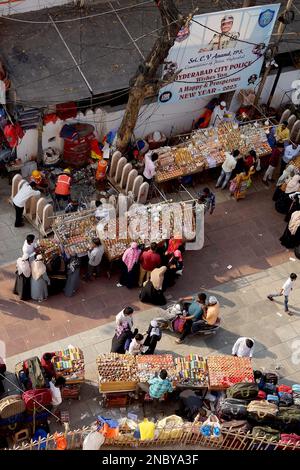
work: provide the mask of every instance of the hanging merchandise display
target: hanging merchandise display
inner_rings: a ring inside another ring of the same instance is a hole
[[[73,167],[79,168],[85,166],[88,162],[90,158],[91,154],[91,142],[94,138],[94,126],[87,124],[77,123],[70,126],[65,125],[62,129],[60,135],[64,140],[63,160],[66,165]]]

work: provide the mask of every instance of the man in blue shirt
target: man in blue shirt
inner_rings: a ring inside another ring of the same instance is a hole
[[[168,374],[166,370],[162,369],[158,377],[156,372],[155,377],[151,378],[148,383],[140,383],[139,388],[143,391],[149,394],[152,399],[157,400],[161,398],[167,393],[172,393],[173,389],[171,381],[167,378]]]
[[[184,340],[187,335],[191,333],[192,328],[193,324],[201,319],[206,307],[206,294],[202,293],[198,294],[198,298],[192,297],[187,297],[179,299],[181,301],[188,301],[192,300],[192,302],[189,306],[188,311],[188,316],[184,317],[185,318],[185,322],[183,331],[179,339],[175,340],[177,344],[181,344]]]

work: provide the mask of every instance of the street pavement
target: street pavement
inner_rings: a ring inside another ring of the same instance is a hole
[[[246,199],[238,202],[230,198],[227,191],[217,190],[217,206],[214,214],[205,216],[205,246],[200,252],[186,252],[184,259],[185,267],[183,275],[172,289],[167,291],[169,299],[174,300],[182,296],[201,291],[216,295],[220,301],[222,324],[216,335],[209,337],[193,336],[180,345],[175,344],[175,335],[166,331],[156,351],[183,355],[194,352],[205,356],[209,354],[230,354],[232,346],[239,336],[250,336],[255,340],[254,367],[277,370],[285,383],[300,382],[300,307],[300,279],[296,284],[291,296],[290,306],[295,315],[289,317],[283,310],[283,298],[278,298],[271,302],[266,299],[268,294],[279,289],[292,270],[298,273],[299,262],[292,252],[282,247],[278,239],[286,227],[283,217],[274,210],[272,199],[273,188],[265,188],[257,178]],[[60,295],[48,299],[45,303],[21,302],[12,293],[14,278],[14,261],[19,255],[25,235],[34,231],[29,225],[21,229],[13,229],[13,209],[7,203],[8,188],[1,180],[0,189],[2,197],[0,204],[1,265],[0,272],[0,339],[5,343],[9,378],[13,380],[14,366],[20,359],[67,347],[69,343],[82,348],[85,356],[87,382],[82,388],[81,402],[71,401],[63,405],[70,410],[72,428],[86,424],[101,411],[97,381],[96,358],[100,352],[109,352],[114,329],[114,317],[126,304],[135,307],[134,322],[141,331],[145,331],[151,319],[161,314],[161,310],[139,302],[137,289],[116,288],[117,272],[108,280],[104,272],[101,278],[88,284],[82,282],[78,294],[70,299]],[[213,190],[213,184],[204,180],[201,187],[210,186]],[[15,392],[15,386],[10,386],[9,394]],[[133,413],[139,409],[132,407]]]
[[[19,230],[13,227],[14,215],[13,209],[7,202],[10,189],[2,179],[0,183],[1,198],[0,207],[1,214],[0,225],[0,234],[1,238],[0,255],[0,338],[6,343],[7,357],[103,325],[113,320],[115,314],[127,305],[131,305],[140,312],[150,308],[138,300],[139,289],[116,288],[118,277],[118,271],[113,272],[110,280],[104,269],[101,278],[90,283],[81,282],[79,292],[72,298],[67,298],[62,294],[51,297],[41,305],[34,301],[22,302],[12,292],[15,274],[15,260],[20,254],[25,235],[34,232],[29,224]],[[249,275],[262,272],[270,267],[279,265],[289,260],[293,253],[283,248],[278,240],[285,227],[283,217],[274,210],[272,199],[273,188],[265,188],[260,181],[258,176],[248,194],[246,199],[238,202],[230,198],[228,191],[216,190],[217,204],[214,214],[205,216],[205,246],[201,251],[185,252],[183,275],[167,293],[174,299],[198,291],[210,289],[223,283]],[[212,181],[203,179],[201,187],[209,186],[214,190]]]
[[[299,306],[300,292],[300,281],[291,294],[290,303],[294,316],[288,316],[283,310],[283,297],[270,302],[266,297],[270,291],[278,290],[290,272],[294,271],[297,262],[290,261],[264,271],[227,282],[209,290],[210,294],[216,295],[220,302],[222,323],[220,328],[215,335],[208,337],[197,335],[190,337],[181,345],[175,344],[176,334],[165,330],[155,353],[171,353],[179,356],[195,353],[205,356],[210,355],[231,354],[232,346],[239,336],[250,336],[255,342],[253,369],[272,370],[278,373],[284,384],[300,383],[300,310]],[[98,389],[97,378],[96,358],[98,354],[110,352],[111,340],[114,333],[114,321],[97,327],[13,356],[7,358],[8,378],[14,382],[13,372],[16,363],[22,359],[36,355],[40,357],[45,352],[54,351],[72,345],[82,348],[85,358],[87,383],[82,386],[81,401],[71,400],[64,402],[61,408],[69,411],[71,428],[75,428],[89,424],[100,414],[116,418],[129,412],[136,414],[140,417],[143,412],[141,408],[135,405],[117,410],[103,410]],[[156,307],[141,312],[137,311],[134,315],[134,324],[141,332],[145,332],[151,320],[162,315],[164,311]],[[17,393],[16,387],[9,384],[9,394]],[[160,410],[162,416],[167,410]]]

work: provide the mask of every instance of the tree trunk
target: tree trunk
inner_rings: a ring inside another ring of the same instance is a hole
[[[130,90],[129,97],[120,127],[118,131],[117,148],[122,153],[126,151],[136,124],[141,106],[143,105],[144,99],[149,86],[157,84],[156,76],[158,68],[164,61],[168,55],[170,49],[173,45],[176,37],[181,27],[185,24],[186,20],[178,11],[174,5],[172,0],[161,0],[158,5],[161,15],[164,28],[155,43],[144,64],[140,66],[134,78],[134,83]]]

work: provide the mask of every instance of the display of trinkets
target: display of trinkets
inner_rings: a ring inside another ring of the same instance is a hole
[[[169,354],[164,355],[140,355],[136,356],[137,370],[138,372],[139,382],[147,382],[157,374],[163,369],[167,370],[169,379],[175,382],[177,381],[177,377],[173,355]]]
[[[67,255],[72,256],[78,254],[83,254],[92,248],[92,239],[97,236],[96,229],[96,220],[91,209],[86,211],[82,211],[58,217],[57,218],[53,227],[54,232],[56,236],[62,244]]]
[[[217,127],[205,129],[201,129],[193,131],[190,137],[185,143],[168,149],[160,158],[157,163],[156,176],[156,180],[158,183],[201,171],[202,169],[215,167],[222,164],[225,159],[225,151],[230,152],[235,149],[239,149],[241,153],[245,155],[252,149],[256,151],[258,158],[271,153],[271,149],[268,143],[265,130],[260,124],[246,124],[239,127],[237,123],[224,121]]]
[[[138,378],[136,362],[135,356],[131,355],[127,355],[114,353],[107,354],[102,354],[97,357],[97,365],[99,377],[99,383],[114,382],[138,382]]]
[[[84,360],[83,352],[77,347],[70,347],[66,349],[61,351],[56,351],[55,355],[52,359],[57,376],[63,376],[67,382],[79,382],[84,380],[85,367]]]
[[[209,382],[208,379],[208,372],[205,358],[195,354],[191,354],[184,357],[176,357],[175,361],[179,384],[183,385],[201,387],[208,387]]]
[[[46,239],[39,239],[37,243],[37,247],[36,251],[42,255],[44,263],[48,264],[47,263],[52,260],[52,258],[56,255],[60,255],[61,253],[60,245],[59,244],[56,240],[52,239],[48,239],[44,238]]]
[[[210,388],[223,389],[229,387],[236,383],[245,382],[254,382],[254,376],[250,358],[246,357],[224,356],[209,356],[207,359],[207,364],[209,375]]]

